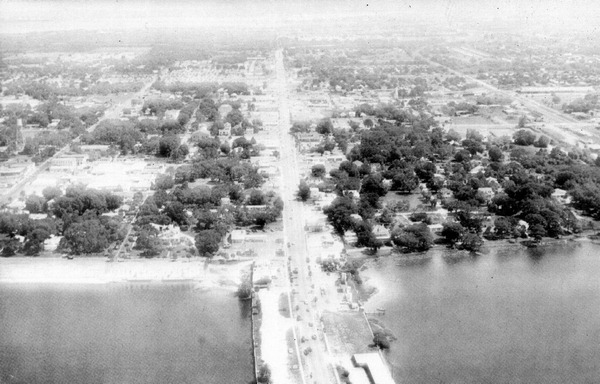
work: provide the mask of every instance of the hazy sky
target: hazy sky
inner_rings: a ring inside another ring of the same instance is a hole
[[[102,29],[185,28],[203,26],[259,26],[273,28],[296,21],[308,22],[315,19],[364,17],[371,21],[381,17],[397,17],[399,22],[421,19],[452,24],[466,21],[475,24],[487,23],[490,19],[498,21],[503,20],[517,21],[522,24],[545,25],[550,29],[574,26],[595,30],[600,14],[600,2],[588,0],[566,0],[558,1],[536,0],[421,0],[417,1],[345,0],[336,1],[312,0],[229,0],[224,1],[202,0],[149,1],[113,0],[71,0],[31,1],[0,0],[0,33],[18,33],[36,31],[83,29],[93,30]]]

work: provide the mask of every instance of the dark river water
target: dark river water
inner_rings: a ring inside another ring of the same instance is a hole
[[[572,243],[541,249],[499,248],[477,257],[462,257],[447,250],[430,251],[423,259],[410,261],[402,256],[379,258],[361,276],[382,279],[381,291],[368,301],[366,309],[385,308],[386,314],[379,317],[397,338],[387,355],[397,383],[600,383],[600,246],[588,243]]]
[[[238,383],[245,384],[252,380],[253,374],[251,351],[250,310],[229,292],[219,290],[199,291],[185,285],[123,285],[92,286],[80,285],[67,286],[47,285],[0,285],[0,383],[37,384],[96,383],[100,384],[169,383]]]

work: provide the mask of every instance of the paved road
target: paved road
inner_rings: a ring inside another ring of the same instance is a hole
[[[304,337],[308,340],[299,344],[302,351],[311,348],[312,352],[307,355],[305,359],[307,363],[305,377],[307,383],[327,384],[335,382],[333,368],[328,364],[330,360],[323,343],[318,336],[314,341],[311,335],[318,335],[317,328],[319,321],[318,315],[311,302],[315,295],[315,291],[312,287],[313,283],[309,272],[310,268],[306,260],[308,256],[304,223],[304,208],[301,202],[296,200],[295,195],[299,181],[299,171],[294,140],[287,130],[291,126],[286,79],[282,50],[276,51],[277,96],[279,101],[280,121],[281,158],[282,166],[282,189],[285,206],[283,213],[284,227],[284,237],[289,244],[288,252],[291,257],[292,270],[297,268],[296,303],[301,302],[299,311],[292,310],[295,317],[300,315],[302,319],[298,324],[297,329],[299,338]]]

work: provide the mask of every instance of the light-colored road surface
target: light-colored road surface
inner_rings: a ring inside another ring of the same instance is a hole
[[[278,49],[276,56],[277,93],[280,115],[280,128],[282,175],[282,192],[285,205],[283,213],[284,227],[284,237],[289,244],[288,252],[291,257],[292,270],[297,268],[296,291],[296,303],[300,302],[300,310],[296,311],[292,308],[293,317],[301,316],[301,321],[297,322],[297,338],[305,337],[308,341],[298,343],[302,352],[309,348],[313,351],[305,356],[306,365],[304,373],[306,382],[311,384],[316,383],[320,384],[335,383],[334,371],[329,362],[331,361],[324,344],[319,337],[313,340],[312,335],[318,336],[318,329],[320,321],[316,308],[312,304],[312,300],[315,296],[315,291],[309,272],[310,268],[306,260],[308,256],[306,238],[304,226],[304,208],[301,202],[296,200],[295,195],[299,179],[299,169],[296,156],[296,150],[293,137],[287,133],[291,125],[287,86],[282,51]]]

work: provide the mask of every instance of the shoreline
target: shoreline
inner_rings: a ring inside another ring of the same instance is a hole
[[[247,260],[229,264],[207,264],[204,258],[172,261],[168,259],[134,259],[121,262],[110,262],[104,257],[77,258],[72,260],[61,258],[9,257],[11,258],[0,258],[0,284],[56,284],[79,285],[89,284],[93,285],[117,283],[149,283],[154,284],[193,283],[202,288],[223,288],[231,290],[237,290],[242,274],[251,266],[252,260]]]

